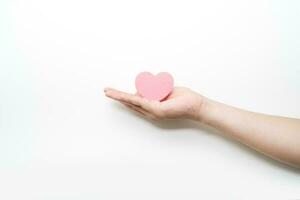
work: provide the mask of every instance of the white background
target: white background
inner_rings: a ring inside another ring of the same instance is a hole
[[[171,121],[152,123],[129,111],[117,103],[105,98],[102,88],[109,86],[134,93],[134,79],[137,73],[147,70],[155,73],[167,71],[173,74],[176,85],[189,87],[210,98],[248,110],[300,118],[300,38],[300,5],[298,1],[237,0],[224,1],[216,0],[208,1],[130,0],[126,1],[118,0],[101,1],[47,0],[8,1],[4,0],[0,2],[0,45],[0,199],[178,199],[293,199],[300,198],[300,172],[263,156],[209,128],[187,121]]]

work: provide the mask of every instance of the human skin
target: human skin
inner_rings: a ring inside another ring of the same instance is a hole
[[[275,116],[252,112],[229,106],[205,97],[187,88],[181,87],[175,87],[172,93],[162,102],[156,101],[151,101],[141,97],[137,94],[132,94],[120,91],[110,88],[105,88],[104,91],[106,96],[118,101],[126,106],[130,109],[139,113],[150,120],[157,120],[181,118],[186,118],[206,124],[219,130],[226,135],[272,158],[300,169],[300,119],[289,118],[285,117]]]

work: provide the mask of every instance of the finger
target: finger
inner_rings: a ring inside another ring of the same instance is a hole
[[[135,95],[124,92],[111,88],[106,88],[104,91],[107,97],[109,97],[116,100],[126,102],[139,106],[141,106],[143,100],[142,98]]]
[[[122,102],[122,104],[129,108],[130,109],[140,113],[141,114],[145,116],[151,115],[149,113],[140,107],[130,104]]]
[[[143,100],[140,106],[149,113],[154,111],[154,106],[155,108],[154,104],[156,103],[160,103],[159,102],[151,101],[148,100],[143,98],[137,91],[135,94],[135,95],[139,97]]]
[[[136,111],[138,111],[146,115],[149,114],[147,111],[142,108],[138,106],[136,106],[132,104],[124,102],[120,102],[127,107]]]
[[[147,115],[139,109],[133,107],[132,105],[128,104],[124,104],[127,108],[135,112],[137,112],[145,116]]]
[[[135,111],[139,112],[146,116],[150,118],[153,118],[153,114],[142,108],[143,107],[136,106],[132,104],[124,102],[121,102],[121,103],[130,109],[134,110]]]
[[[151,112],[153,109],[153,105],[151,104],[152,102],[136,94],[131,94],[124,92],[111,88],[106,88],[104,91],[106,95],[106,96],[118,101],[123,102],[129,103],[134,105],[137,106],[141,107],[149,112]]]

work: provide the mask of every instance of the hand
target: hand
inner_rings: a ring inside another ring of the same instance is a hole
[[[187,118],[200,121],[223,132],[227,135],[271,157],[296,167],[300,169],[300,120],[291,118],[266,115],[247,111],[223,104],[203,97],[187,88],[180,87],[176,87],[170,95],[163,102],[155,101],[151,101],[141,97],[136,94],[130,94],[109,88],[104,90],[107,97],[117,100],[133,110],[140,113],[148,118],[156,120],[175,118]]]
[[[104,91],[106,96],[120,102],[129,108],[139,113],[148,118],[155,120],[165,119],[180,118],[186,118],[198,120],[199,119],[204,102],[205,98],[198,94],[187,88],[181,87],[175,87],[172,92],[165,100],[161,102],[148,100],[142,97],[137,94],[131,94],[123,92],[110,88],[106,88]]]

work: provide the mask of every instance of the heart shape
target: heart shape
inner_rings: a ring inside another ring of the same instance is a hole
[[[154,100],[161,101],[163,100],[172,92],[173,88],[173,80],[172,75],[166,72],[162,72],[158,73],[155,77],[152,73],[148,72],[142,72],[136,76],[135,83],[136,88],[139,95],[149,100]]]

